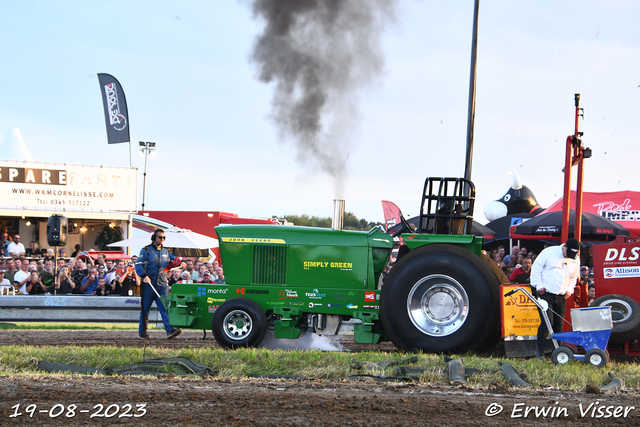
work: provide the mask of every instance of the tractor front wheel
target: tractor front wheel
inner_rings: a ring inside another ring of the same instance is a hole
[[[225,302],[219,306],[214,314],[212,322],[212,332],[217,343],[225,348],[256,347],[263,341],[266,333],[266,319],[263,309],[255,302],[245,298],[233,298]]]

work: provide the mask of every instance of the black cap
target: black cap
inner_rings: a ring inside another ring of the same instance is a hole
[[[575,259],[577,256],[580,250],[580,243],[577,239],[573,238],[571,238],[566,241],[564,245],[566,249],[566,257],[568,258]]]

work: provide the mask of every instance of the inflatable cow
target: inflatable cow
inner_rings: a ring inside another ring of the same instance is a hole
[[[488,221],[492,221],[510,215],[523,213],[534,214],[538,214],[544,210],[538,203],[533,193],[528,187],[523,185],[517,172],[514,171],[508,174],[513,176],[511,187],[497,200],[487,204],[484,210],[484,214]]]

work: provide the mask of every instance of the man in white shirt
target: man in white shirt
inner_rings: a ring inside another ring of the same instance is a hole
[[[4,269],[0,269],[0,295],[5,295],[6,293],[8,296],[11,289],[11,284],[8,279],[5,278],[5,271]]]
[[[566,300],[572,296],[576,282],[580,275],[580,244],[578,240],[572,238],[560,246],[554,246],[544,249],[536,259],[531,270],[530,285],[535,288],[539,298],[545,300],[549,306],[548,315],[554,333],[561,332],[563,325],[566,308]],[[544,359],[544,350],[548,329],[540,311],[541,322],[537,336],[536,358]]]
[[[20,237],[17,233],[14,237],[12,242],[8,245],[7,249],[9,253],[9,257],[10,256],[14,258],[21,257],[25,256],[26,251],[24,246],[20,241]]]
[[[124,261],[120,260],[116,261],[115,265],[111,260],[107,260],[106,263],[107,269],[107,273],[105,277],[105,284],[110,285],[113,281],[115,279],[116,273],[119,269],[121,271],[121,275],[124,270]],[[110,265],[111,269],[109,270]]]
[[[32,286],[30,282],[29,264],[27,260],[21,257],[20,270],[15,273],[13,281],[14,281],[14,288],[18,291],[25,295],[29,294],[31,290]]]

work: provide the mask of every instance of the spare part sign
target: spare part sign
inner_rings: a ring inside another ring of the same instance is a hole
[[[64,212],[135,212],[137,208],[137,169],[129,167],[116,167],[33,162],[2,160],[0,164],[0,207],[8,209],[57,211]]]

